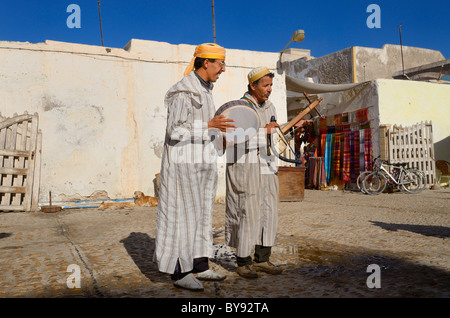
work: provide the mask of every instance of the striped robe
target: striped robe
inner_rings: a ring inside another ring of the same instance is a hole
[[[279,188],[278,177],[274,171],[267,168],[268,160],[274,165],[274,156],[267,157],[267,142],[266,145],[255,147],[246,147],[245,151],[239,151],[234,146],[234,160],[230,160],[229,149],[227,147],[226,184],[226,222],[225,237],[228,245],[236,248],[236,256],[241,257],[250,256],[252,249],[255,245],[270,246],[274,244],[278,220],[277,209]],[[247,93],[243,96],[253,101],[253,106],[259,115],[261,121],[260,128],[264,128],[270,121],[272,115],[276,116],[275,107],[270,101],[266,101],[263,106],[258,105],[251,95]],[[238,159],[236,154],[240,154],[243,156]],[[266,137],[263,130],[264,138]]]
[[[165,104],[168,109],[167,126],[160,173],[160,184],[156,223],[156,243],[154,258],[161,272],[172,274],[179,259],[182,273],[193,269],[193,258],[212,257],[212,212],[217,186],[217,157],[207,158],[203,156],[212,144],[208,133],[207,124],[214,116],[215,110],[211,90],[202,86],[195,74],[191,72],[167,91],[165,99]]]

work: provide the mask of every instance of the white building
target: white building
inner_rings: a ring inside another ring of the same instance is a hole
[[[50,190],[55,202],[86,198],[95,199],[90,194],[103,192],[111,199],[129,199],[137,189],[150,196],[155,194],[154,179],[159,170],[166,123],[164,96],[170,86],[182,78],[184,70],[192,58],[195,45],[173,45],[166,43],[133,39],[122,49],[50,41],[35,44],[15,42],[0,42],[0,116],[9,117],[26,112],[39,114],[39,127],[42,131],[42,157],[39,202],[46,204]],[[375,51],[360,48],[337,52],[338,60],[328,57],[313,59],[306,50],[284,53],[281,70],[279,53],[261,52],[228,49],[226,58],[227,68],[215,85],[213,93],[217,109],[225,102],[241,98],[247,87],[247,74],[253,67],[266,66],[276,74],[271,101],[277,106],[278,120],[282,124],[292,116],[293,107],[286,91],[286,75],[320,83],[320,70],[328,78],[335,78],[330,84],[343,83],[342,77],[349,83],[372,79],[378,74],[355,60],[359,53],[362,60]],[[449,117],[450,101],[450,86],[446,85],[386,79],[374,81],[357,96],[353,90],[323,95],[324,99],[320,106],[324,115],[332,115],[373,105],[372,117],[377,130],[379,124],[408,124],[429,120],[433,122],[435,144],[447,145],[450,133]],[[217,200],[222,201],[225,195],[224,160],[219,159],[219,180]],[[432,59],[439,59],[441,55],[432,52]],[[331,72],[334,68],[345,71],[340,74]],[[386,59],[386,53],[384,48],[380,54]],[[448,151],[442,151],[443,156],[449,155]],[[390,60],[389,69],[394,69]]]
[[[154,195],[154,179],[159,170],[166,123],[166,109],[164,105],[164,95],[173,84],[182,78],[185,69],[194,54],[195,45],[173,45],[166,43],[133,39],[122,49],[48,41],[36,44],[13,42],[0,42],[0,112],[3,117],[11,117],[16,113],[38,113],[43,137],[40,191],[40,201],[45,203],[51,190],[55,201],[86,197],[97,191],[106,191],[110,199],[124,199],[133,197],[134,191],[139,190],[149,195]],[[238,50],[227,50],[226,71],[216,83],[213,92],[216,108],[228,101],[241,98],[247,87],[247,74],[253,67],[266,66],[276,73],[279,54]],[[271,99],[277,108],[280,120],[286,120],[286,94],[284,77],[277,74]],[[219,168],[218,200],[225,196],[224,169],[223,163]]]

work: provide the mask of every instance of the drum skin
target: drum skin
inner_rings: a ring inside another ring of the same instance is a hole
[[[235,143],[241,143],[247,141],[253,137],[257,133],[260,126],[260,119],[257,113],[253,108],[247,101],[243,100],[234,100],[224,104],[216,111],[215,116],[220,115],[225,115],[226,117],[234,120],[233,124],[237,127],[235,130],[228,130],[224,134],[227,140],[231,141],[231,139]]]

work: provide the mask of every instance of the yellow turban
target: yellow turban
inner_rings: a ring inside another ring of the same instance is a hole
[[[196,58],[198,57],[201,58],[218,59],[225,60],[225,49],[222,47],[216,44],[212,43],[205,43],[196,47],[196,49],[194,53],[194,56],[185,71],[184,74],[185,75],[189,74],[194,68],[195,57]]]
[[[266,75],[271,73],[267,67],[259,67],[250,71],[248,75],[248,79],[249,83],[255,82],[256,81]]]

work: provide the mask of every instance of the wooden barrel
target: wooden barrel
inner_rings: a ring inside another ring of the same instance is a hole
[[[305,169],[304,167],[278,167],[279,191],[279,201],[302,201],[304,197]]]

